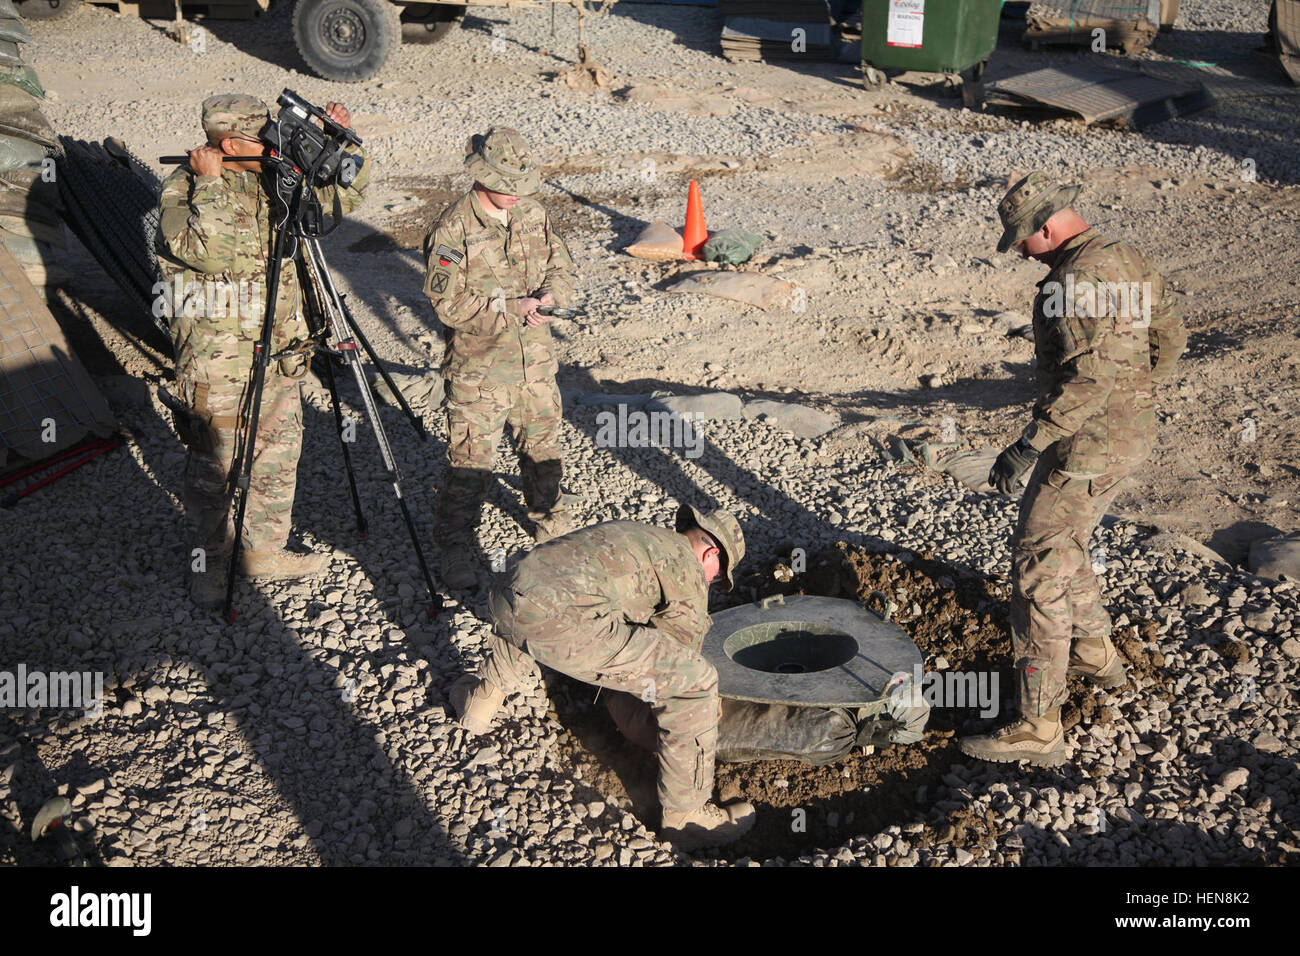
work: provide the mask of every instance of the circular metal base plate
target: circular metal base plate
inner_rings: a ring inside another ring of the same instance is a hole
[[[771,600],[732,608],[714,615],[714,625],[704,639],[702,653],[718,671],[720,695],[732,699],[801,705],[867,707],[880,704],[892,677],[900,672],[911,676],[923,661],[920,652],[902,629],[850,600],[796,595],[779,604]]]

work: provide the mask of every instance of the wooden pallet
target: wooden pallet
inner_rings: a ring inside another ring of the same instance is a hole
[[[1122,21],[1098,19],[1067,21],[1051,21],[1043,19],[1035,23],[1031,21],[1022,39],[1033,51],[1045,46],[1064,46],[1089,47],[1093,43],[1092,32],[1095,28],[1104,30],[1107,49],[1120,49],[1128,55],[1140,52],[1148,47],[1156,35],[1157,27],[1144,20]]]

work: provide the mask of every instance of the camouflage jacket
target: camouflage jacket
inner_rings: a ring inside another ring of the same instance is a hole
[[[530,594],[536,603],[565,609],[555,622],[559,630],[607,629],[624,622],[658,628],[697,652],[712,623],[707,613],[708,591],[703,568],[685,536],[665,528],[629,521],[612,521],[590,526],[538,546],[515,565],[507,575],[506,586],[518,594]]]
[[[245,351],[251,364],[252,345],[260,338],[266,305],[266,279],[272,245],[268,199],[258,172],[226,168],[220,177],[194,174],[186,165],[175,170],[163,183],[160,200],[160,220],[155,242],[166,287],[157,291],[169,297],[178,362],[182,362],[188,336],[197,331],[237,337],[241,357]],[[291,260],[281,272],[272,340],[276,353],[306,340],[309,331],[300,313],[298,278]],[[367,160],[349,189],[331,187],[316,190],[325,214],[332,214],[336,192],[343,213],[353,211],[361,202],[373,169]],[[359,147],[349,152],[364,157],[366,152]]]
[[[1032,312],[1040,396],[1023,438],[1040,452],[1057,441],[1063,471],[1080,476],[1129,470],[1148,455],[1156,437],[1152,385],[1170,380],[1176,361],[1185,349],[1187,336],[1183,321],[1162,278],[1139,251],[1127,243],[1107,239],[1091,228],[1063,245],[1060,259],[1039,285]]]
[[[424,290],[445,330],[444,373],[470,386],[489,376],[501,382],[536,381],[554,377],[558,370],[549,322],[529,329],[519,316],[518,300],[550,291],[558,308],[570,304],[573,293],[573,262],[564,243],[551,227],[545,208],[535,199],[522,196],[509,212],[508,227],[487,214],[473,189],[445,210],[423,243],[427,266]]]

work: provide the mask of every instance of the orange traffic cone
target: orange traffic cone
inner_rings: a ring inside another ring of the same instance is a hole
[[[702,201],[698,183],[692,179],[689,185],[687,210],[683,238],[683,250],[686,260],[700,259],[702,246],[708,238],[702,207]]]

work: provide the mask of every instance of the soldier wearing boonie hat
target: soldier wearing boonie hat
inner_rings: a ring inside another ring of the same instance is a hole
[[[1020,439],[998,455],[987,482],[1005,494],[1014,494],[1030,469],[1012,542],[1011,637],[1017,675],[1019,717],[989,734],[962,738],[960,750],[978,759],[1052,766],[1067,760],[1060,713],[1067,696],[1067,676],[1077,675],[1107,690],[1124,685],[1126,669],[1110,638],[1111,624],[1093,569],[1088,541],[1122,483],[1148,456],[1155,440],[1153,385],[1170,380],[1187,338],[1180,314],[1159,273],[1134,246],[1102,237],[1073,208],[1081,187],[1061,184],[1035,171],[1012,186],[997,208],[1003,226],[998,251],[1011,249],[1052,267],[1033,302],[1033,325],[1040,395]]]
[[[998,214],[1005,228],[997,246],[997,252],[1006,252],[1013,244],[1022,241],[1040,230],[1053,215],[1072,206],[1082,187],[1062,185],[1051,180],[1042,173],[1033,172],[1018,182],[999,203]]]
[[[476,734],[487,733],[505,697],[523,689],[537,662],[602,688],[621,729],[638,722],[647,726],[659,759],[658,792],[663,811],[661,836],[685,848],[724,843],[740,837],[754,823],[753,807],[743,802],[720,807],[712,802],[719,707],[716,669],[699,652],[711,623],[707,611],[710,583],[732,590],[735,570],[745,555],[744,535],[735,517],[723,511],[703,512],[685,504],[678,509],[674,530],[630,521],[613,521],[582,528],[534,548],[507,573],[488,599],[494,626],[479,674],[456,682],[449,697],[464,729]]]
[[[517,130],[498,126],[468,139],[463,163],[475,183],[464,197],[447,207],[424,242],[427,265],[425,291],[445,332],[444,376],[446,381],[449,465],[439,498],[436,522],[440,535],[442,581],[450,587],[465,590],[479,583],[480,556],[475,539],[479,511],[491,482],[495,452],[506,424],[510,423],[519,458],[524,497],[537,542],[566,532],[572,525],[572,497],[563,494],[560,440],[562,409],[549,316],[540,310],[568,306],[573,295],[573,263],[562,239],[554,232],[544,207],[530,196],[540,189],[540,169]]]

